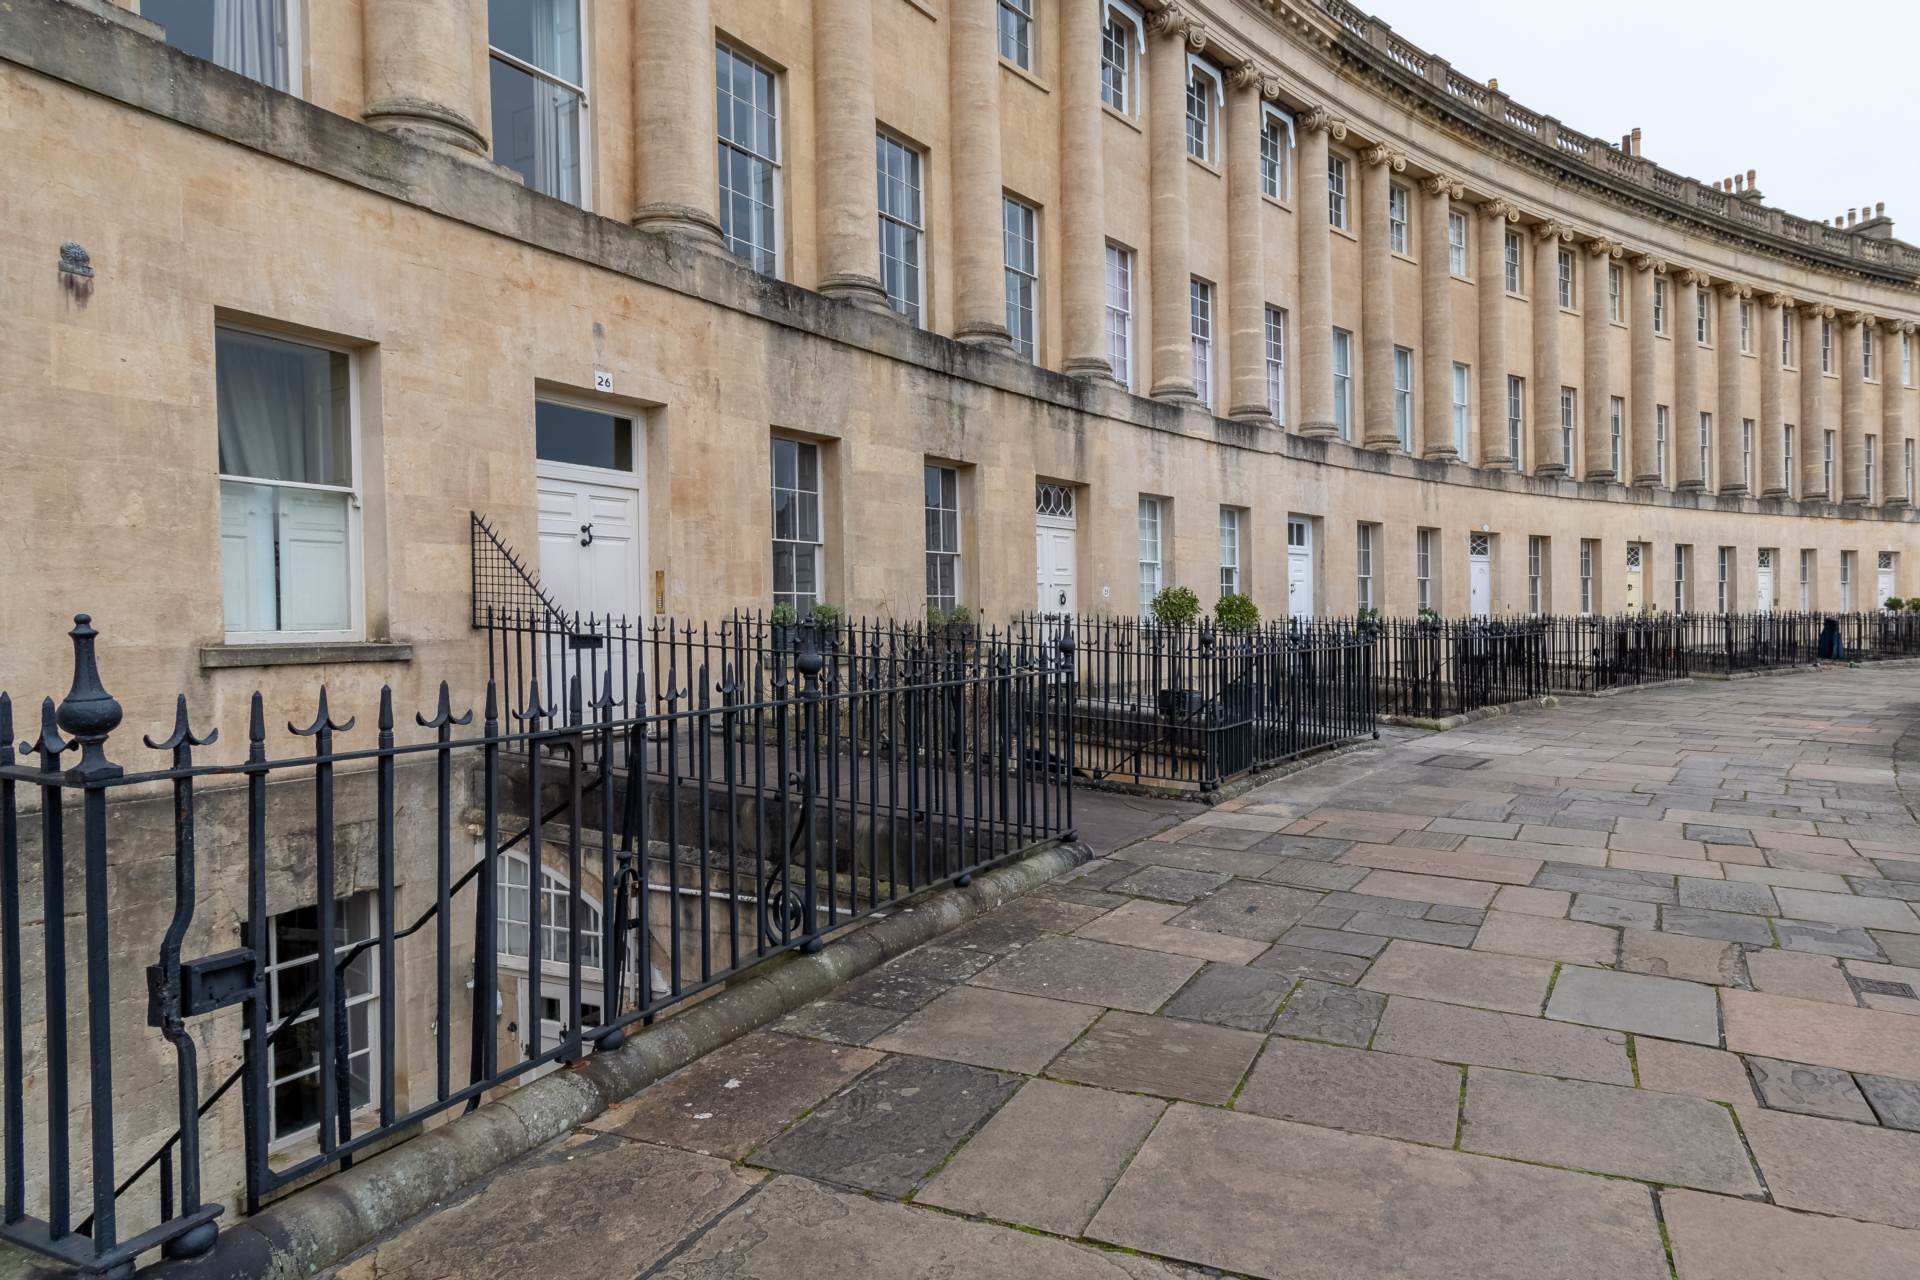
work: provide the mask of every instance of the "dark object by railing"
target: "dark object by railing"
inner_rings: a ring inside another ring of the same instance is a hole
[[[489,615],[541,615],[563,628],[567,617],[540,583],[536,574],[503,539],[487,518],[476,512],[470,512],[470,544],[472,627],[483,628]]]
[[[47,699],[29,763],[15,758],[11,701],[0,693],[0,961],[3,965],[4,1205],[0,1238],[96,1274],[124,1275],[149,1250],[190,1258],[211,1248],[221,1208],[204,1197],[205,1136],[238,1082],[247,1210],[507,1084],[621,1042],[627,1030],[785,950],[816,950],[831,931],[931,887],[957,883],[1043,839],[1071,837],[1074,661],[1066,629],[984,651],[912,643],[835,655],[810,626],[741,667],[717,651],[690,665],[672,649],[658,678],[643,665],[583,680],[572,638],[542,609],[536,635],[575,656],[556,699],[534,675],[516,706],[489,680],[476,734],[443,683],[419,741],[400,742],[391,690],[382,690],[372,747],[341,748],[355,721],[335,715],[324,687],[294,755],[271,757],[262,696],[252,698],[244,761],[203,764],[183,696],[158,769],[129,773],[107,756],[122,710],[100,685],[87,616],[75,619],[73,687],[57,707]],[[173,912],[161,937],[129,938],[123,869],[147,854],[141,822],[108,822],[110,794],[171,804]],[[116,1149],[116,1072],[135,1060],[153,1077],[156,1043],[170,1047],[175,1132],[157,1145],[142,1140],[131,1168]],[[23,970],[22,865],[35,852],[20,819],[39,820],[44,966]],[[148,1020],[155,1042],[113,1031],[113,993],[136,979],[127,957],[147,957]],[[224,1026],[240,1065],[203,1096],[196,1048]],[[207,935],[206,915],[239,926],[239,947],[183,957],[185,939]],[[84,902],[67,904],[68,819],[79,799]],[[91,1140],[83,1156],[68,1145],[75,1085],[85,1090]],[[77,920],[84,947],[84,994],[69,991],[68,933]],[[202,838],[226,825],[235,865],[203,865]],[[46,1095],[44,1139],[28,1146],[30,1084]],[[316,962],[292,982],[285,947],[308,936]],[[400,1019],[399,1000],[430,996],[434,1019]],[[244,909],[221,911],[217,879],[244,886]],[[21,994],[31,979],[44,983],[44,1010],[28,1017]],[[85,1068],[70,1058],[74,1020],[86,1023]],[[44,1067],[29,1078],[26,1049],[45,1043]],[[401,944],[410,942],[408,990],[399,986]],[[472,839],[471,862],[457,867],[453,844]],[[306,1082],[284,1096],[291,1063]]]

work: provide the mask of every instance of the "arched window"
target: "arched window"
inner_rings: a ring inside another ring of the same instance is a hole
[[[529,863],[525,857],[510,855],[502,860],[499,882],[499,946],[501,955],[525,960],[529,957],[528,934],[531,920],[529,894]],[[567,947],[570,931],[571,897],[565,877],[543,866],[540,875],[540,957],[543,962],[564,965],[569,959]],[[603,917],[600,905],[584,892],[581,896],[580,955],[583,968],[599,971],[603,962]]]

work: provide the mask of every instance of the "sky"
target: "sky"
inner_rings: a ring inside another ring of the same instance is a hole
[[[1483,83],[1493,77],[1515,102],[1612,143],[1639,125],[1644,156],[1667,169],[1709,183],[1754,169],[1766,204],[1818,221],[1884,200],[1897,238],[1920,244],[1920,5],[1912,0],[1822,0],[1605,0],[1598,4],[1516,4],[1511,0],[1361,0],[1362,6],[1420,48],[1447,59],[1458,73]]]

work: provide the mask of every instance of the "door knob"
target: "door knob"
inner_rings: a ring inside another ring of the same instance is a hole
[[[593,541],[592,525],[590,522],[584,524],[580,527],[582,536],[580,540],[580,545],[584,547],[590,546]]]
[[[1067,593],[1062,589],[1059,593],[1058,602],[1061,607],[1064,607],[1067,602]]]

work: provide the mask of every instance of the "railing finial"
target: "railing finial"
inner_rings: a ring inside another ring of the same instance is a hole
[[[95,651],[96,632],[87,614],[77,614],[70,634],[74,651],[74,673],[71,688],[57,709],[55,721],[82,747],[82,759],[67,775],[78,782],[96,782],[121,776],[124,770],[107,759],[103,748],[108,737],[123,719],[122,706],[106,692],[99,677]]]

